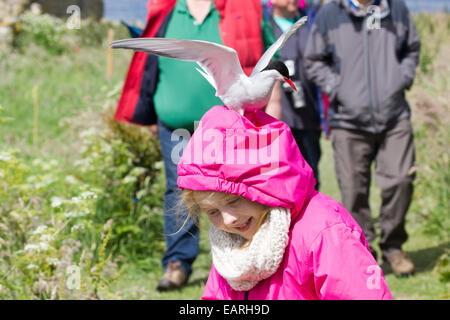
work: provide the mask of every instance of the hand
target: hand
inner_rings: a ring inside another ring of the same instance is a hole
[[[268,114],[275,118],[279,120],[281,120],[282,115],[281,94],[281,86],[280,81],[276,81],[275,85],[272,92],[270,99],[264,111]]]
[[[153,124],[149,126],[149,129],[152,135],[157,139],[159,138],[158,131],[158,126],[157,124]]]

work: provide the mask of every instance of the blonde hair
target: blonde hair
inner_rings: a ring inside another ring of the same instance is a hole
[[[186,189],[182,190],[181,200],[180,204],[185,204],[188,210],[189,214],[183,226],[187,221],[188,219],[192,219],[198,227],[198,219],[202,213],[200,205],[195,199],[201,199],[200,202],[204,201],[211,198],[213,196],[219,194],[220,196],[218,202],[228,203],[238,198],[248,199],[241,196],[236,195],[223,192],[213,191],[201,191]],[[260,227],[265,220],[268,214],[272,208],[268,206],[259,203],[262,208],[262,213],[261,218],[258,222],[256,229],[257,232]],[[251,242],[250,238],[241,248],[248,246]]]

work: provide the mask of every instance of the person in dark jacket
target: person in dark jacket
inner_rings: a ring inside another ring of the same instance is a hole
[[[295,91],[288,85],[281,84],[281,110],[280,114],[275,116],[286,123],[290,128],[304,158],[313,170],[316,183],[315,189],[319,190],[319,172],[318,167],[321,154],[320,143],[320,138],[321,132],[319,115],[316,100],[316,88],[314,84],[307,79],[304,64],[304,53],[309,32],[308,28],[302,28],[292,36],[280,52],[280,58],[288,68],[291,77],[292,78],[298,91]],[[306,15],[305,11],[299,9],[299,0],[271,0],[272,7],[264,11],[269,17],[276,38],[290,28],[297,20]]]
[[[404,92],[412,86],[420,51],[420,43],[416,27],[403,0],[335,0],[322,7],[319,11],[309,37],[305,55],[307,75],[329,96],[331,104],[329,118],[336,174],[342,197],[342,202],[362,227],[370,244],[376,237],[369,204],[369,190],[371,179],[371,165],[375,161],[375,182],[380,186],[382,200],[379,219],[381,231],[379,242],[384,261],[388,262],[397,276],[411,274],[414,270],[414,265],[401,249],[406,240],[405,217],[412,198],[415,164],[413,134],[410,119],[410,108]],[[372,248],[373,254],[377,252]]]

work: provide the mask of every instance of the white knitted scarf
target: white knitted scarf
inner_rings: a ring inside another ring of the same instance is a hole
[[[247,291],[251,289],[260,281],[269,277],[274,274],[282,260],[286,246],[289,240],[288,234],[290,225],[290,220],[291,216],[289,210],[281,207],[271,209],[264,222],[254,236],[250,244],[242,249],[241,247],[247,240],[239,235],[230,233],[217,229],[212,225],[209,232],[210,243],[213,262],[216,269],[221,276],[225,278],[232,288],[237,291]]]

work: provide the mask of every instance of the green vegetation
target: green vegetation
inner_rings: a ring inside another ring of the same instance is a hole
[[[109,27],[114,29],[116,39],[128,37],[124,28],[105,23],[83,22],[80,30],[67,30],[57,18],[24,16],[15,49],[0,53],[0,185],[0,299],[200,299],[208,274],[211,261],[207,236],[208,220],[201,219],[201,253],[194,265],[194,271],[187,287],[180,291],[160,293],[154,289],[162,273],[160,261],[164,247],[162,224],[162,201],[165,181],[157,141],[147,129],[114,121],[113,114],[132,52],[114,50],[113,75],[109,81],[106,75],[106,37]],[[404,248],[416,264],[416,275],[406,278],[397,278],[386,269],[386,277],[395,299],[448,299],[450,287],[450,219],[448,208],[450,178],[449,171],[449,108],[450,94],[448,57],[450,53],[449,31],[450,18],[448,14],[419,15],[416,19],[422,38],[422,58],[415,83],[408,96],[413,112],[417,165],[414,200],[407,218],[408,241]],[[323,156],[320,164],[322,192],[338,200],[340,196],[335,178],[330,141],[322,139]],[[371,201],[375,219],[379,206],[379,190],[375,184],[372,188]],[[52,29],[51,24],[60,25],[61,29]]]

